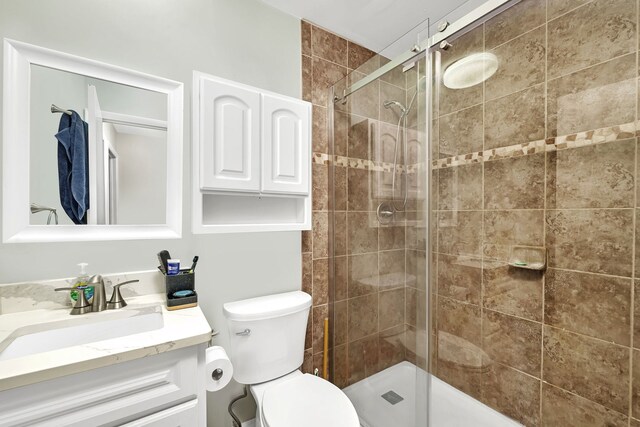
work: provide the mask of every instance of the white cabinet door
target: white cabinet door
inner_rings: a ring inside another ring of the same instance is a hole
[[[262,192],[269,193],[308,195],[310,190],[310,173],[311,133],[310,126],[311,108],[308,103],[291,98],[268,94],[262,94]]]
[[[202,78],[200,92],[199,142],[200,152],[200,189],[211,190],[223,190],[260,192],[260,147],[259,143],[260,109],[260,93],[251,89],[222,79]]]

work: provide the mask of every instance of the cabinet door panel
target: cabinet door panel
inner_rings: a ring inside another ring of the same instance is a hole
[[[260,188],[259,137],[260,115],[259,117],[260,97],[258,92],[242,87],[236,86],[229,82],[223,82],[207,79],[201,80],[200,119],[200,169],[201,173],[200,182],[202,190],[225,190],[258,192]]]
[[[265,94],[262,98],[262,152],[263,156],[262,169],[262,191],[266,193],[279,193],[305,195],[309,193],[310,150],[310,104],[298,100]]]
[[[198,399],[193,400],[156,413],[132,422],[122,425],[122,427],[194,427],[198,425],[198,410],[197,412]]]

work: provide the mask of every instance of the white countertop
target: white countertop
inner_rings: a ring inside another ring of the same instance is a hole
[[[68,326],[98,322],[112,318],[125,318],[147,313],[163,312],[163,327],[151,331],[44,352],[0,361],[0,391],[22,386],[118,363],[154,355],[175,349],[201,344],[210,341],[212,334],[211,328],[199,307],[170,311],[166,310],[164,294],[151,294],[127,298],[128,305],[120,310],[109,310],[98,313],[71,316],[69,308],[34,310],[0,315],[0,353],[17,337],[51,328],[52,321],[60,328]]]

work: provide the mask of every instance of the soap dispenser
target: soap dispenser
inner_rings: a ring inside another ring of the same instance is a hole
[[[87,286],[90,279],[90,277],[86,272],[86,268],[88,265],[88,263],[79,263],[80,271],[79,275],[75,278],[67,281],[67,282],[71,287],[76,288],[80,286]],[[87,287],[84,291],[86,299],[90,302],[93,296],[94,292],[94,287]],[[77,300],[78,296],[77,290],[72,290],[69,294],[73,304]]]

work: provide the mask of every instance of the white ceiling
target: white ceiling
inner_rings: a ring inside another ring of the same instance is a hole
[[[427,34],[425,21],[429,18],[430,32],[435,31],[435,24],[445,18],[451,23],[487,0],[262,0],[266,3],[284,12],[300,18],[305,19],[385,56],[391,58],[409,49],[419,41],[426,39]]]

